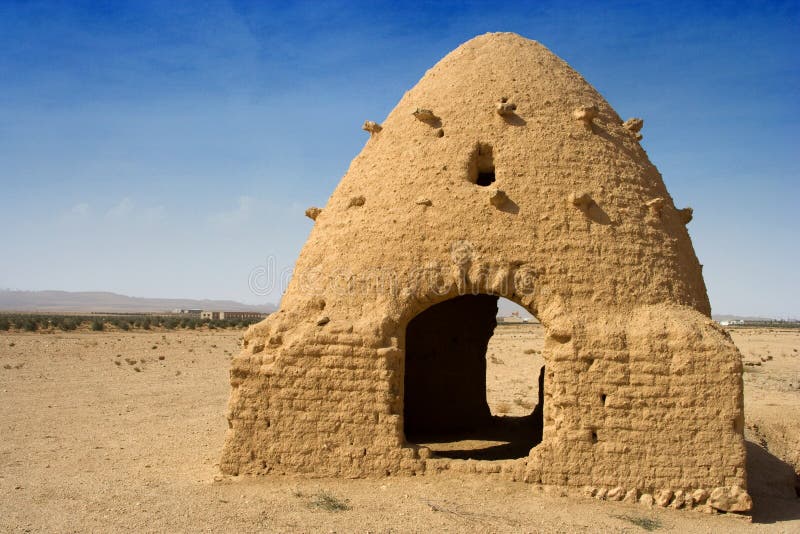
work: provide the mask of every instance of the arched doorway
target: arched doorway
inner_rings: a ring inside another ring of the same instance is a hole
[[[525,317],[517,316],[498,325],[498,296],[480,294],[459,296],[430,307],[412,319],[406,329],[404,387],[404,428],[407,442],[428,446],[436,455],[454,458],[503,459],[525,457],[530,449],[541,441],[543,400],[541,346],[534,348],[541,328],[537,323],[525,321]],[[491,340],[500,328],[502,343],[490,346]],[[492,390],[492,406],[487,398],[487,387]]]

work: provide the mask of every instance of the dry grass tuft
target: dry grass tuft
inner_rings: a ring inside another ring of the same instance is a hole
[[[327,511],[334,512],[346,511],[351,509],[351,507],[348,500],[343,500],[326,491],[322,490],[311,497],[313,497],[311,501],[309,501],[309,506],[322,509]]]
[[[615,517],[622,519],[631,523],[647,531],[655,531],[663,526],[660,520],[656,519],[653,519],[641,516],[624,515]]]

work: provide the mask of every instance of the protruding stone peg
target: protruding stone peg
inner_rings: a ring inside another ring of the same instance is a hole
[[[573,111],[573,117],[578,120],[582,122],[587,129],[591,129],[592,121],[598,116],[599,110],[596,105],[592,104],[593,105],[584,105],[577,108]]]
[[[630,118],[623,123],[623,127],[628,130],[634,132],[638,132],[642,130],[643,124],[643,119],[639,118]]]
[[[508,116],[513,115],[517,108],[516,104],[509,102],[507,97],[502,97],[496,105],[496,110],[499,115],[504,116]]]
[[[489,191],[489,199],[490,203],[496,207],[502,206],[508,199],[508,198],[505,192],[499,189],[491,188]]]
[[[365,197],[362,195],[358,195],[360,196],[355,196],[350,198],[348,205],[348,209],[350,207],[359,207],[364,205],[365,203]]]
[[[637,141],[642,139],[642,135],[640,132],[643,126],[643,119],[639,118],[631,118],[624,122],[622,126],[626,129],[633,133],[633,134]]]
[[[433,122],[439,119],[438,118],[432,111],[433,110],[421,108],[417,108],[413,113],[414,117],[418,120],[425,122]]]
[[[693,218],[693,208],[687,207],[678,211],[679,216],[681,221],[684,225],[689,223]]]
[[[322,213],[322,209],[317,207],[309,207],[309,208],[305,210],[305,215],[309,218],[315,221],[316,221],[317,217]]]
[[[362,126],[362,129],[370,133],[371,137],[378,133],[382,130],[382,126],[374,121],[366,120]]]
[[[584,192],[577,192],[570,194],[569,199],[570,203],[583,211],[587,211],[593,202],[592,198],[588,193]]]

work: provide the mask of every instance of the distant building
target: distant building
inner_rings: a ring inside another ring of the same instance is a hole
[[[202,312],[202,310],[198,309],[185,309],[177,308],[172,310],[172,313],[177,314],[182,314],[199,316]]]
[[[530,319],[526,317],[524,318],[520,316],[519,312],[515,311],[509,316],[498,317],[498,323],[507,324],[519,324],[526,323],[530,321]]]
[[[200,312],[200,319],[219,320],[233,320],[237,319],[244,320],[255,319],[259,320],[265,318],[268,314],[258,312],[238,311],[204,311]]]

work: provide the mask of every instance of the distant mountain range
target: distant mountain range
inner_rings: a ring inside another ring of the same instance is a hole
[[[195,309],[219,311],[248,311],[264,313],[273,313],[277,309],[273,304],[249,305],[230,300],[205,300],[132,297],[109,292],[28,291],[0,290],[0,310],[5,311],[66,312],[103,312],[107,313],[118,312],[170,312],[174,309]]]

